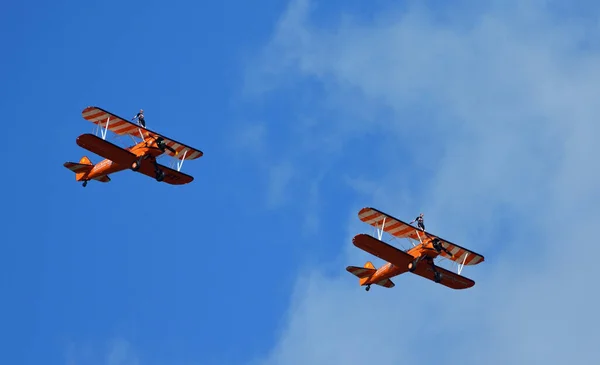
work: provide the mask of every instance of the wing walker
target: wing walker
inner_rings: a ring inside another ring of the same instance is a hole
[[[87,156],[82,157],[78,163],[72,162],[66,162],[63,166],[76,173],[76,181],[82,181],[84,188],[90,180],[107,183],[111,181],[109,175],[128,169],[135,171],[155,179],[159,182],[163,182],[174,185],[180,185],[189,183],[193,181],[193,177],[180,171],[185,160],[193,160],[203,156],[203,152],[166,137],[97,107],[90,106],[81,111],[84,119],[93,123],[97,126],[96,134],[84,133],[77,138],[76,143],[81,147],[106,159],[94,165]],[[106,140],[108,130],[118,136],[129,135],[135,144],[126,148],[122,148]],[[156,160],[164,154],[173,157],[174,163],[169,167],[159,164]],[[96,135],[100,132],[100,137]]]
[[[473,280],[460,275],[465,265],[476,265],[484,261],[483,256],[413,226],[378,210],[374,208],[366,207],[359,211],[359,219],[377,229],[378,239],[367,234],[358,234],[353,239],[353,245],[387,262],[377,270],[369,260],[363,267],[349,266],[345,269],[360,279],[358,283],[368,291],[372,284],[391,289],[395,285],[390,278],[409,272],[443,285],[452,289],[466,289],[476,285]],[[403,251],[382,241],[383,231],[396,238],[406,238],[411,240],[413,247]],[[433,262],[438,256],[449,259],[457,264],[458,268],[456,273],[438,266]]]

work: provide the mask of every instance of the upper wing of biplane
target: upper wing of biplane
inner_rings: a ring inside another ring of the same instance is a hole
[[[353,239],[353,244],[357,247],[382,259],[389,262],[395,266],[405,269],[402,272],[408,272],[408,264],[414,260],[411,255],[398,249],[367,234],[358,234]],[[453,289],[465,289],[471,287],[475,284],[472,280],[437,266],[436,270],[442,274],[441,284]],[[420,276],[428,279],[434,281],[434,273],[431,267],[423,261],[421,263],[413,273]]]
[[[177,152],[175,153],[166,148],[165,153],[178,159],[191,160],[196,159],[203,156],[203,152],[164,136],[160,134],[138,125],[98,107],[91,106],[86,108],[82,112],[83,118],[118,135],[130,135],[139,138],[155,138],[162,137],[167,145],[173,148]]]
[[[479,254],[455,244],[435,235],[423,231],[411,225],[396,218],[371,207],[365,207],[359,211],[359,219],[364,222],[384,231],[398,238],[408,238],[419,241],[426,237],[433,238],[438,238],[446,249],[451,252],[453,256],[451,257],[445,252],[439,253],[443,256],[462,265],[475,265],[484,261],[484,257]]]
[[[134,154],[112,143],[102,139],[92,134],[83,134],[77,138],[77,144],[82,147],[96,154],[114,162],[120,165],[130,166],[138,157]],[[161,170],[165,173],[164,182],[174,185],[186,184],[193,181],[193,177],[162,165],[158,164]],[[153,163],[147,160],[143,160],[138,172],[153,178],[155,177],[155,173]]]

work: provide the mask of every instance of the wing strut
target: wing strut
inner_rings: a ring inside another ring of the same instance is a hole
[[[419,231],[417,230],[415,230],[416,234],[419,239],[420,243],[422,244],[423,242],[419,234]]]
[[[177,171],[180,171],[182,167],[185,160],[186,155],[188,151],[187,147],[186,149],[185,149],[180,161],[178,162],[177,163]]]
[[[382,240],[382,236],[384,231],[385,223],[387,217],[384,217],[382,224],[381,229],[377,228],[378,239],[381,241]]]
[[[462,271],[462,270],[464,267],[467,257],[469,253],[470,252],[466,252],[466,253],[463,260],[462,264],[459,264],[458,266],[457,273],[460,275]]]
[[[110,116],[109,116],[106,121],[106,123],[104,127],[100,124],[102,124],[100,121],[99,125],[101,128],[101,135],[103,140],[105,140],[107,135],[109,123],[110,121]]]

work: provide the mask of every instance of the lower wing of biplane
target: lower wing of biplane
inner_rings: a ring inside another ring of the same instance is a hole
[[[160,164],[144,159],[140,161],[140,157],[114,144],[92,134],[84,134],[77,138],[77,144],[82,147],[108,160],[117,166],[111,169],[114,172],[127,169],[131,169],[145,175],[170,184],[175,185],[187,184],[193,181],[193,177]],[[77,166],[69,165],[75,168],[81,168],[81,166]]]
[[[381,241],[383,231],[397,238],[407,238],[421,243],[426,239],[430,239],[437,238],[441,243],[441,245],[448,252],[441,251],[440,255],[458,264],[459,275],[464,265],[469,266],[476,265],[484,261],[484,257],[481,255],[430,233],[422,230],[374,208],[367,207],[360,210],[358,215],[360,220],[374,227],[378,230],[378,237]],[[447,252],[452,254],[450,256]]]
[[[387,268],[390,277],[381,277],[382,280],[390,279],[391,276],[396,276],[410,271],[414,274],[438,283],[453,289],[466,289],[474,286],[475,282],[470,279],[440,267],[432,263],[431,264],[423,260],[419,262],[414,270],[409,270],[409,264],[413,263],[415,259],[413,256],[371,236],[366,234],[358,234],[353,239],[353,244],[357,247],[389,263],[394,267]],[[363,268],[364,270],[358,271],[356,267],[350,266],[346,270],[363,279],[378,272],[375,268]],[[393,285],[386,287],[393,287]]]

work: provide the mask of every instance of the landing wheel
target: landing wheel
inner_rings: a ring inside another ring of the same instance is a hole
[[[414,260],[408,264],[408,268],[409,272],[414,272],[417,266],[417,260]]]
[[[370,290],[370,284],[366,286],[365,290],[368,291]]]
[[[434,280],[436,283],[440,283],[442,278],[442,277],[441,273],[436,271],[435,273],[434,271]]]
[[[85,180],[82,185],[84,188],[87,186],[88,181],[86,180]]]
[[[156,179],[159,183],[160,182],[164,180],[165,174],[162,170],[158,169],[157,168],[156,175]]]
[[[142,158],[140,158],[138,159],[132,163],[131,168],[132,171],[138,171],[141,165],[141,162]]]

